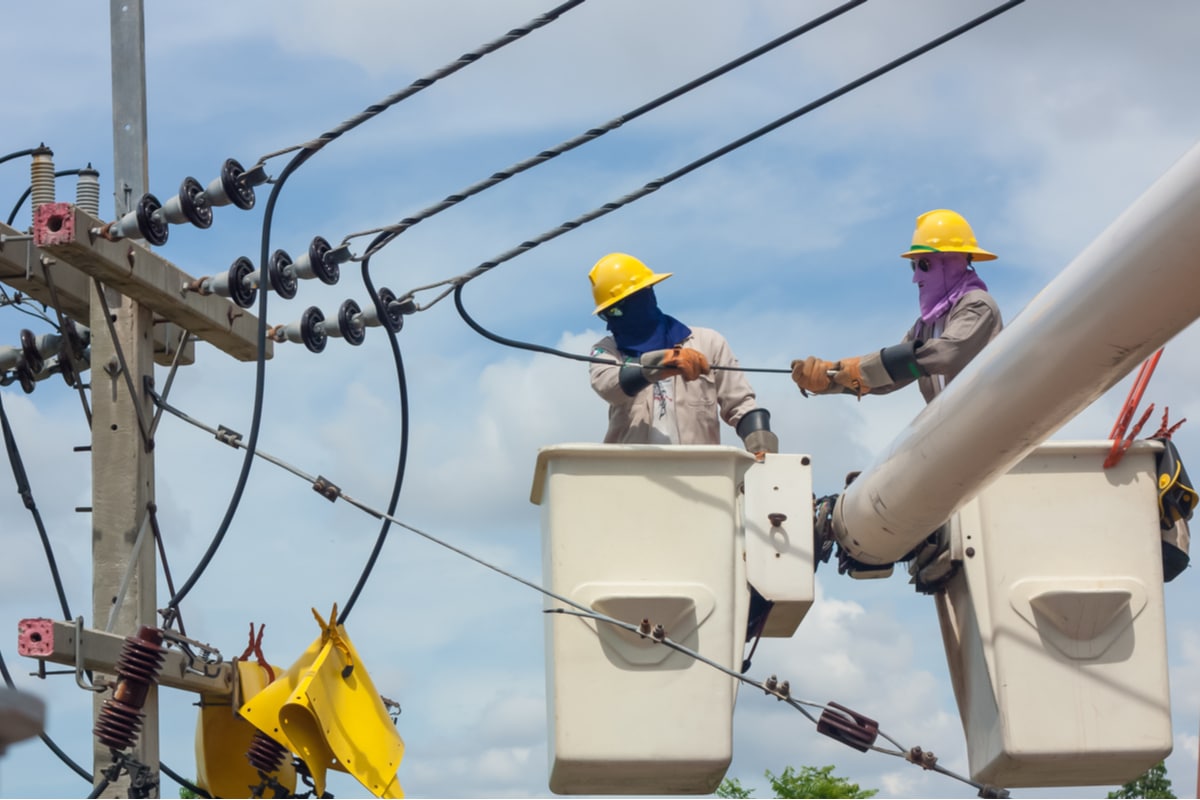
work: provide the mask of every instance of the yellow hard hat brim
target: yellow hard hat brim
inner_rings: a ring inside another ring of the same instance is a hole
[[[633,294],[644,289],[652,286],[670,277],[674,273],[656,273],[644,282],[639,284],[636,288],[617,297],[611,299],[599,305],[598,304],[591,314],[595,315],[623,300]]]
[[[929,248],[919,248],[911,249],[900,255],[901,258],[910,259],[932,253],[943,252],[955,252],[968,253],[972,255],[974,261],[985,261],[996,260],[998,257],[994,254],[981,248],[965,246],[966,247],[943,250],[937,250]]]

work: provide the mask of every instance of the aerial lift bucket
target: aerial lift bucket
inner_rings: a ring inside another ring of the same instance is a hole
[[[1137,441],[1115,468],[1101,469],[1110,441],[1044,443],[962,509],[952,530],[952,546],[963,567],[936,599],[953,685],[967,739],[970,773],[976,781],[1008,787],[1124,784],[1164,758],[1172,749],[1156,465],[1159,442]]]
[[[561,794],[708,794],[718,788],[732,757],[732,717],[738,682],[734,677],[636,632],[587,616],[587,610],[634,625],[661,626],[664,636],[728,670],[741,671],[750,605],[747,562],[758,577],[760,594],[775,604],[763,635],[789,636],[812,601],[812,508],[807,456],[768,455],[763,463],[734,447],[566,444],[540,449],[531,498],[542,510],[544,580],[551,591],[583,607],[584,612],[549,597],[545,607],[567,612],[546,614],[547,701],[551,791]],[[753,509],[754,525],[743,520],[743,509]]]

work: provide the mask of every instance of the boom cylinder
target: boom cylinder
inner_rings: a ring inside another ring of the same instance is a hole
[[[1200,147],[1196,145],[1139,198],[1025,307],[1013,320],[839,497],[831,519],[838,543],[855,559],[866,564],[889,564],[903,557],[992,481],[1005,472],[1200,316],[1200,179]]]

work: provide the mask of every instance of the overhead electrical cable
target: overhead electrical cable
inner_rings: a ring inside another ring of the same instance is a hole
[[[306,143],[293,146],[266,154],[259,159],[259,164],[277,156],[300,150],[318,150],[333,139],[433,84],[491,53],[558,19],[561,15],[581,5],[585,0],[569,0],[546,12],[522,26],[511,30],[505,35],[461,56],[456,60],[415,81],[402,90],[369,107],[330,132]]]
[[[373,548],[350,596],[340,613],[337,622],[344,625],[376,563],[391,525],[390,516],[395,513],[406,469],[410,424],[407,382],[397,335],[390,325],[383,325],[388,335],[397,377],[400,403],[401,437],[398,461],[387,513],[383,520]],[[362,259],[362,279],[377,312],[378,318],[382,320],[388,319],[388,312],[369,275],[369,258]]]
[[[454,290],[454,299],[456,308],[463,320],[475,331],[486,338],[505,346],[553,355],[576,361],[616,366],[624,366],[623,362],[613,359],[571,353],[540,345],[523,342],[498,335],[486,329],[470,316],[463,305],[461,296],[464,284],[458,284]],[[708,369],[715,370],[760,373],[778,373],[791,374],[791,368],[759,368],[710,364]]]
[[[16,217],[24,203],[32,193],[32,186],[27,187],[14,206],[7,219],[7,225],[12,226]],[[81,171],[80,167],[72,169],[53,172],[55,178],[72,175],[78,175]]]
[[[413,289],[400,296],[399,300],[414,299],[417,292],[449,286],[427,304],[412,303],[415,311],[426,310],[450,294],[456,286],[471,280],[512,259],[544,243],[606,215],[650,194],[684,176],[795,120],[851,91],[944,44],[1026,1],[1009,0],[972,20],[924,44],[804,106],[660,178],[646,184],[639,189],[560,225],[524,242],[462,274]]]
[[[92,774],[82,767],[67,755],[46,733],[42,732],[38,735],[46,745],[66,766],[70,767],[73,771],[90,784],[93,780]],[[0,676],[9,689],[17,690],[15,684],[7,668],[2,652],[0,652]]]
[[[377,238],[359,258],[366,258],[381,249],[406,230],[460,202],[531,168],[598,138],[611,131],[753,60],[867,2],[867,0],[852,0],[730,61],[719,67],[605,123],[509,167],[446,197],[442,201],[392,225],[351,234],[342,239],[344,244],[354,238],[374,234],[384,234],[381,238]]]
[[[64,619],[72,618],[63,583],[46,529],[33,495],[21,455],[13,433],[1,392],[0,395],[0,425],[2,429],[5,447],[13,474],[17,490],[25,507],[30,511],[43,546]]]
[[[784,701],[815,724],[819,721],[806,709],[810,707],[830,710],[830,705],[792,698],[787,682],[779,683],[774,676],[765,681],[759,681],[730,669],[671,639],[662,633],[648,631],[642,627],[604,614],[489,562],[436,536],[366,504],[326,481],[325,485],[339,498],[371,516],[386,520],[435,544],[559,602],[568,608],[547,609],[545,613],[559,613],[586,617],[627,631],[643,638],[649,639],[718,670],[737,680]],[[911,754],[921,752],[920,748],[904,748],[888,735],[879,730],[880,735],[897,747],[896,751],[870,744],[867,748],[886,755],[895,756],[961,781],[981,790],[981,797],[1007,796],[1003,793],[993,794],[995,788],[978,783],[932,763],[920,763],[910,758]],[[200,428],[220,434],[223,429],[215,429],[194,419],[185,413],[163,402],[152,393],[152,397],[169,413]],[[259,456],[312,483],[315,479],[298,469],[272,456],[248,450],[248,454]],[[222,440],[236,447],[247,447],[240,438]]]
[[[12,152],[0,157],[0,164],[4,163],[10,160],[17,158],[36,154],[40,150],[44,148],[43,144],[40,148],[30,148]]]
[[[407,98],[489,54],[552,22],[568,11],[582,4],[586,0],[568,0],[522,26],[514,29],[425,77],[414,82],[407,88],[366,109],[334,129],[304,144],[271,153],[261,158],[259,164],[274,156],[299,150],[275,179],[265,207],[260,255],[260,263],[264,272],[269,261],[271,224],[278,195],[289,176],[313,155],[330,142]],[[173,611],[194,586],[209,564],[223,541],[241,500],[253,460],[252,455],[260,430],[265,383],[265,349],[268,293],[265,286],[260,292],[258,306],[257,353],[255,365],[255,389],[247,453],[244,459],[230,500],[218,529],[197,566],[167,604],[168,613]]]

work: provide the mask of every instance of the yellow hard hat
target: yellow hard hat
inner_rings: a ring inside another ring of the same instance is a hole
[[[591,269],[589,275],[596,307],[592,314],[597,314],[638,291],[660,282],[671,276],[672,273],[654,273],[640,260],[630,255],[622,253],[610,253],[599,260]]]
[[[966,219],[956,212],[945,209],[937,209],[918,215],[911,246],[907,252],[901,254],[901,258],[915,258],[927,253],[946,252],[958,252],[971,254],[974,261],[985,261],[997,259],[996,255],[979,247],[974,234]]]

